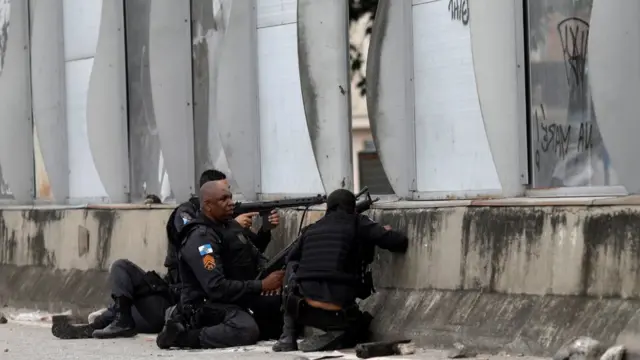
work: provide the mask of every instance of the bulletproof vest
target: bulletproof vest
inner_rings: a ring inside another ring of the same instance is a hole
[[[340,211],[336,211],[327,214],[316,223],[307,228],[302,239],[301,248],[301,257],[296,275],[297,280],[315,280],[332,281],[356,285],[359,281],[361,269],[359,240],[357,234],[357,215],[347,213]]]
[[[240,225],[235,222],[230,222],[228,226],[217,226],[198,217],[197,219],[188,223],[180,233],[181,240],[181,247],[186,242],[190,233],[197,228],[202,227],[206,227],[208,231],[212,231],[220,239],[221,251],[221,255],[224,260],[224,274],[226,279],[243,281],[255,279],[259,272],[258,264],[261,254],[248,236],[244,234],[245,230]]]
[[[199,200],[197,197],[193,197],[188,201],[181,204],[173,210],[169,217],[166,225],[166,229],[168,241],[167,254],[164,265],[168,270],[168,279],[171,284],[175,284],[179,283],[178,262],[177,252],[180,245],[180,236],[178,230],[175,225],[175,216],[183,216],[177,212],[186,212],[190,217],[195,219],[199,210]]]

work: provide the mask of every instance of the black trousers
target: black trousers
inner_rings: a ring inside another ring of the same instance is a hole
[[[149,274],[129,260],[123,259],[119,259],[112,264],[108,278],[113,297],[126,297],[132,301],[132,315],[136,326],[136,330],[140,333],[159,333],[163,328],[166,309],[174,305],[169,292],[155,292],[150,290],[149,278]],[[115,318],[116,310],[112,304],[100,317],[110,322]]]
[[[250,301],[247,307],[223,304],[206,304],[194,313],[193,326],[200,329],[200,343],[203,348],[221,348],[252,345],[260,340],[275,339],[279,337],[282,328],[281,295],[260,296]]]
[[[339,311],[331,311],[315,308],[308,305],[300,291],[295,275],[299,263],[291,263],[287,265],[285,277],[287,289],[284,293],[283,299],[284,305],[284,322],[285,326],[283,331],[294,335],[297,326],[300,325],[308,326],[320,329],[324,331],[339,331],[358,330],[359,321],[363,314],[354,300],[352,305]]]
[[[282,303],[282,294],[273,295],[267,295],[258,297],[251,303],[249,307],[258,326],[260,331],[260,340],[273,340],[278,339],[282,331],[283,322]]]

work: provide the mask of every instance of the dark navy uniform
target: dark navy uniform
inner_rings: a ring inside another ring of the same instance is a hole
[[[261,296],[262,282],[255,279],[264,266],[268,261],[251,239],[253,233],[248,233],[237,222],[217,223],[203,215],[199,215],[197,219],[186,226],[181,234],[184,238],[182,247],[179,252],[180,263],[180,276],[182,281],[181,304],[183,314],[195,329],[199,329],[200,348],[216,348],[254,344],[258,341],[263,329],[272,328],[279,333],[282,320],[280,313],[280,296]]]
[[[296,325],[302,324],[322,329],[327,332],[319,341],[303,341],[300,347],[304,351],[329,350],[353,346],[367,334],[371,316],[360,311],[356,303],[357,298],[365,299],[373,291],[371,279],[365,278],[369,273],[365,268],[372,262],[375,246],[394,252],[405,252],[408,245],[408,239],[404,234],[386,229],[365,215],[349,213],[338,209],[327,213],[323,218],[305,229],[287,258],[287,289],[285,299],[285,325],[281,339],[273,349],[277,351],[290,351],[296,349]],[[338,311],[331,311],[311,306],[309,300],[337,307]]]

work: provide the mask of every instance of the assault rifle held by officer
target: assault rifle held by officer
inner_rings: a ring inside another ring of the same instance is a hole
[[[308,208],[308,207],[325,203],[327,198],[326,195],[321,195],[319,194],[312,197],[304,197],[281,200],[267,201],[245,202],[236,202],[234,208],[234,214],[238,215],[246,213],[259,213],[262,218],[262,229],[266,231],[271,229],[272,226],[268,219],[273,210],[281,208],[304,207]]]
[[[269,261],[264,269],[260,273],[257,279],[261,280],[269,274],[275,271],[284,269],[286,265],[286,258],[295,245],[299,238],[298,238],[275,256]],[[379,198],[372,199],[368,187],[364,187],[359,193],[355,195],[357,200],[356,205],[356,213],[361,214],[370,209],[373,203],[379,201]],[[302,230],[302,223],[303,219],[300,225],[300,233]],[[326,201],[326,196],[324,196],[324,201]],[[359,198],[364,197],[363,200]]]

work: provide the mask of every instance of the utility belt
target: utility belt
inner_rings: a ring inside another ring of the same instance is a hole
[[[182,322],[187,328],[194,329],[201,329],[199,328],[214,326],[223,322],[228,312],[235,310],[240,310],[241,308],[235,305],[219,304],[204,301],[195,303],[183,305],[179,310],[179,313],[182,318]]]

